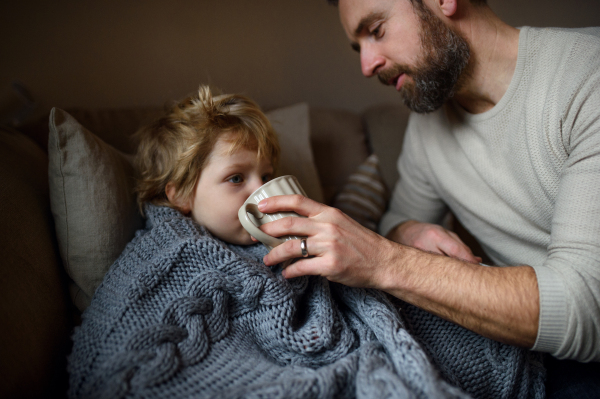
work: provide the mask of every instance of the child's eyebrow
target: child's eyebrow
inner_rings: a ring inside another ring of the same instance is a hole
[[[230,170],[239,169],[243,169],[248,167],[252,167],[254,163],[252,162],[237,162],[228,165],[224,167],[224,170],[228,171]]]
[[[238,162],[240,163],[236,163],[230,164],[224,167],[224,170],[239,169],[243,168],[249,165],[249,163],[248,163]]]

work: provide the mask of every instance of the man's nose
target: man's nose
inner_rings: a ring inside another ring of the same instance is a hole
[[[376,74],[379,69],[385,65],[385,58],[379,54],[372,48],[369,46],[365,46],[361,48],[360,56],[361,60],[361,67],[363,75],[367,77],[370,77]]]

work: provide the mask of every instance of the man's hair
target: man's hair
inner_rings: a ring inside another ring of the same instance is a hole
[[[135,161],[139,177],[136,188],[138,204],[143,213],[143,204],[150,201],[152,204],[176,207],[168,201],[165,191],[167,183],[173,183],[177,196],[185,200],[192,198],[195,186],[214,146],[221,135],[229,132],[236,133],[231,143],[230,155],[241,148],[257,149],[257,158],[270,160],[274,168],[277,167],[280,151],[277,136],[268,119],[255,102],[243,95],[229,94],[214,97],[208,86],[201,86],[197,93],[167,108],[165,115],[151,124],[140,129],[135,135],[140,139]]]
[[[487,0],[470,0],[471,3],[477,5],[487,4]],[[327,2],[331,5],[337,6],[339,2],[339,0],[327,0]],[[410,0],[413,5],[417,4],[418,5],[422,5],[422,0]]]

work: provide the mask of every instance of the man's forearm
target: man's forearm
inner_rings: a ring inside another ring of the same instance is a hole
[[[534,269],[528,266],[496,267],[488,267],[466,262],[446,256],[433,254],[399,244],[390,242],[390,258],[377,277],[377,287],[403,300],[487,337],[506,343],[530,348],[534,345],[537,335],[539,311],[539,294]]]

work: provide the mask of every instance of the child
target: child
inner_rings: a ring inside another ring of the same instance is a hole
[[[242,228],[237,216],[238,210],[251,193],[273,177],[280,152],[277,137],[268,119],[251,99],[237,95],[225,95],[213,98],[210,89],[205,86],[200,88],[197,96],[187,98],[176,105],[162,118],[138,132],[140,143],[136,160],[137,168],[141,175],[137,190],[140,209],[147,203],[171,207],[190,217],[219,239],[233,244],[248,245],[253,243],[248,233]]]
[[[475,396],[507,391],[519,397],[543,396],[543,369],[528,361],[527,351],[490,341],[428,314],[417,313],[415,326],[443,336],[441,349],[428,345],[431,354],[446,374],[442,378],[426,353],[407,330],[396,308],[381,292],[344,287],[317,276],[287,280],[268,269],[261,261],[266,251],[262,244],[254,244],[237,219],[237,210],[254,190],[272,177],[279,153],[277,139],[266,117],[250,99],[236,95],[213,97],[209,89],[201,86],[198,94],[177,104],[165,116],[139,133],[141,140],[137,160],[140,176],[138,193],[147,221],[110,269],[82,317],[82,325],[75,331],[73,351],[69,358],[70,397],[120,398],[125,397],[157,398],[172,397],[264,398],[411,397],[467,397],[464,392],[446,381],[451,381]]]

